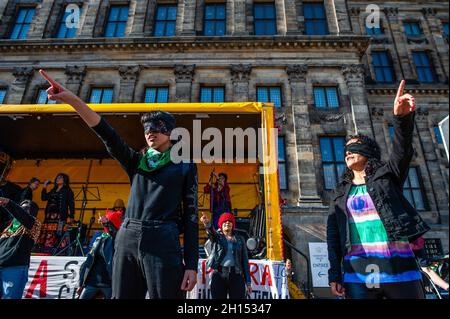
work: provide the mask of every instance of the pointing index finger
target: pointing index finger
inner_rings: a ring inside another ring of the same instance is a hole
[[[397,93],[397,94],[396,98],[398,99],[399,97],[403,95],[403,93],[405,86],[405,80],[402,80],[400,83]]]
[[[40,69],[39,72],[53,87],[60,88],[60,85],[45,72],[44,70]]]

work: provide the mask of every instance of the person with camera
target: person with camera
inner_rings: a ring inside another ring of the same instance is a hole
[[[26,284],[28,280],[28,273],[30,262],[31,251],[39,236],[41,225],[40,221],[36,218],[39,208],[36,203],[29,200],[25,200],[18,205],[13,201],[4,197],[0,197],[0,206],[4,208],[13,218],[9,225],[5,230],[0,233],[0,299],[21,299]]]
[[[80,299],[93,299],[98,293],[102,293],[105,299],[111,299],[112,291],[111,285],[112,277],[112,266],[114,250],[114,240],[123,220],[123,212],[118,208],[117,210],[108,210],[105,216],[99,217],[99,223],[103,224],[104,230],[100,236],[96,238],[89,252],[85,261],[80,267],[79,286],[77,292]]]
[[[228,178],[227,174],[222,172],[218,174],[215,171],[211,172],[210,181],[204,188],[204,194],[211,194],[211,200],[212,224],[215,229],[218,229],[218,221],[221,214],[225,212],[230,212],[231,210],[230,188],[227,182]],[[213,177],[217,178],[213,187],[212,184]]]
[[[235,233],[236,222],[233,214],[226,212],[220,216],[218,223],[220,228],[216,231],[206,215],[202,213],[201,221],[204,225],[209,239],[212,243],[211,252],[206,263],[207,267],[213,269],[211,281],[211,294],[213,299],[227,299],[227,295],[231,299],[246,299],[246,293],[251,294],[252,291],[247,248],[243,237]]]

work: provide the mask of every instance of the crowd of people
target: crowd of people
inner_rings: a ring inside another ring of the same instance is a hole
[[[41,69],[40,74],[49,82],[48,99],[70,104],[91,129],[103,142],[109,154],[118,161],[129,177],[131,188],[126,212],[123,203],[117,203],[99,221],[105,228],[96,239],[81,269],[78,293],[80,299],[89,299],[101,294],[106,298],[121,299],[180,299],[196,285],[198,261],[198,208],[197,199],[198,185],[197,166],[191,162],[173,163],[170,157],[171,144],[170,133],[176,126],[175,118],[169,112],[155,111],[144,114],[141,119],[147,146],[140,152],[133,150],[107,121]],[[393,107],[394,129],[394,148],[387,162],[382,161],[379,145],[371,137],[360,134],[349,137],[344,150],[347,169],[340,183],[333,193],[327,225],[327,240],[330,265],[329,280],[332,293],[336,296],[352,299],[420,299],[424,298],[421,269],[416,256],[423,246],[414,246],[430,228],[403,195],[402,189],[413,153],[412,143],[415,103],[414,97],[403,93],[405,82],[401,81]],[[4,190],[0,194],[1,229],[0,242],[0,298],[20,298],[26,281],[31,251],[34,245],[43,250],[54,247],[60,238],[66,224],[72,222],[74,217],[74,197],[67,174],[60,173],[55,178],[53,187],[48,191],[49,181],[43,183],[41,199],[47,202],[43,224],[36,217],[38,209],[32,198],[41,181],[35,178],[13,198]],[[243,299],[252,292],[247,250],[245,240],[236,233],[236,220],[231,211],[230,190],[226,173],[213,173],[203,192],[211,194],[211,219],[203,213],[200,219],[206,230],[211,246],[207,264],[212,270],[211,289],[212,299]],[[367,271],[373,264],[377,267],[375,279]],[[178,236],[184,232],[184,247],[182,250]],[[288,262],[288,277],[293,278],[292,264]],[[441,283],[448,291],[448,284]]]

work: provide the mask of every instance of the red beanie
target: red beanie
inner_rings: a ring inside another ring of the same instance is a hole
[[[106,218],[114,225],[117,230],[119,229],[123,220],[123,213],[122,211],[118,211],[108,210],[106,214]]]
[[[220,229],[222,228],[222,224],[226,221],[230,221],[233,225],[233,229],[234,229],[236,224],[235,223],[235,219],[233,214],[231,213],[224,213],[222,214],[221,214],[218,221],[218,225]]]

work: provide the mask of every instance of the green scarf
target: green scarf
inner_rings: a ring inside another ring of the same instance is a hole
[[[14,218],[10,227],[7,231],[7,232],[11,233],[15,233],[19,228],[22,224],[16,219]]]
[[[101,237],[101,238],[105,238],[110,237],[110,234],[105,232],[102,232]]]
[[[149,148],[148,150],[141,159],[138,168],[144,171],[148,172],[152,172],[163,167],[171,161],[170,154],[171,149],[170,148],[164,152],[160,152],[152,148]]]

